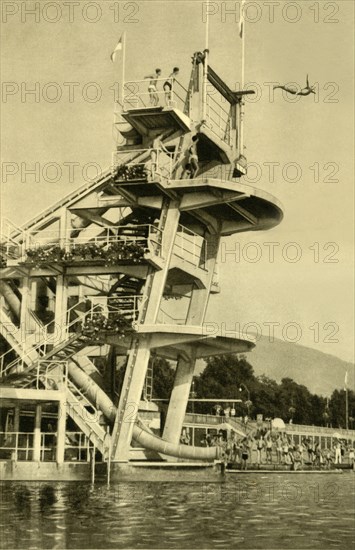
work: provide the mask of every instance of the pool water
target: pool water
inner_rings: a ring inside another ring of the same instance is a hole
[[[142,482],[91,485],[86,483],[38,482],[4,483],[0,484],[0,534],[1,548],[37,549],[47,548],[124,549],[128,548],[279,549],[307,549],[352,548],[354,537],[354,472],[340,474],[252,474],[230,474],[210,482],[184,481],[182,472],[180,482]]]

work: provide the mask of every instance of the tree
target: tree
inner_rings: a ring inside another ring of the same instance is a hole
[[[222,355],[210,357],[206,360],[206,368],[196,380],[196,391],[197,397],[203,398],[232,399],[240,400],[240,393],[239,389],[241,384],[246,384],[250,390],[251,400],[253,400],[252,393],[252,385],[255,379],[253,368],[248,362],[245,355],[238,356],[236,355]],[[211,413],[211,405],[200,403],[195,407],[198,412]]]
[[[170,397],[174,382],[175,372],[171,365],[168,361],[163,358],[155,357],[153,365],[153,398],[169,399]]]
[[[330,420],[333,427],[338,428],[346,428],[346,421],[345,404],[346,398],[344,390],[334,390],[334,391],[329,402],[329,406]],[[348,411],[349,417],[355,417],[355,394],[352,390],[348,390]]]

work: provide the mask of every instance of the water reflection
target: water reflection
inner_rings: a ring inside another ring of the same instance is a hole
[[[309,475],[269,475],[228,476],[220,483],[155,482],[119,483],[110,487],[80,483],[2,483],[1,488],[0,514],[1,544],[3,548],[35,549],[42,548],[169,548],[253,548],[294,549],[351,548],[354,527],[353,514],[354,485],[352,472],[343,475],[331,474],[325,476]]]

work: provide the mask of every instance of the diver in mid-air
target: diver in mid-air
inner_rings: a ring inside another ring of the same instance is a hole
[[[315,86],[310,86],[309,83],[308,75],[307,74],[306,82],[306,86],[299,91],[297,93],[297,89],[289,88],[286,86],[277,85],[272,88],[275,89],[281,89],[291,94],[301,96],[307,96],[311,94],[311,93],[316,94],[314,90]]]

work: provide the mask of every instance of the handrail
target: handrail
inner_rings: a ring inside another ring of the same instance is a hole
[[[16,461],[18,458],[18,452],[25,452],[25,460],[28,460],[30,455],[34,450],[34,432],[30,432],[0,431],[0,438],[3,439],[3,443],[0,447],[0,450],[5,451],[11,451],[15,453]],[[88,436],[87,436],[82,432],[70,432],[66,431],[66,438],[64,446],[65,450],[75,450],[77,453],[76,460],[79,460],[83,451],[89,452],[93,447]],[[56,448],[58,432],[56,430],[51,432],[41,432],[40,449],[40,461],[45,460],[45,451],[52,451]],[[56,457],[52,454],[51,458],[46,457],[46,460],[54,461]],[[22,437],[24,440],[25,446],[21,442]],[[9,441],[10,445],[3,444]],[[86,456],[86,462],[88,459],[88,453]]]
[[[36,363],[38,359],[34,362],[31,356],[35,351],[40,356],[44,356],[46,353],[47,344],[53,344],[52,339],[47,336],[44,341],[41,342],[23,354],[8,365],[6,367],[1,374],[3,376],[12,369],[19,366],[23,367],[25,356],[28,360],[29,366],[30,366]],[[68,323],[68,321],[71,312],[81,304],[85,304],[88,299],[86,297],[70,308],[59,318],[59,322],[55,323],[55,326],[60,328],[60,331],[64,330],[65,335],[69,333],[69,329],[78,322],[84,320],[86,313],[84,313]],[[48,331],[49,326],[54,324],[52,320],[49,324],[44,325],[47,335],[50,334]],[[59,338],[58,344],[67,338]],[[62,327],[60,321],[64,319]]]
[[[118,150],[113,153],[112,158],[112,167],[113,171],[119,166],[123,165],[126,166],[143,166],[153,181],[156,174],[164,177],[170,180],[173,166],[172,164],[173,160],[172,156],[161,147],[151,147],[144,149]],[[164,163],[161,159],[166,157],[167,161]],[[135,152],[138,155],[131,157]]]
[[[81,236],[75,237],[70,236],[72,230],[67,230],[63,236],[60,235],[59,230],[50,230],[36,233],[35,235],[28,234],[28,241],[29,245],[26,249],[34,250],[38,247],[43,246],[50,248],[51,247],[59,246],[67,251],[75,250],[75,247],[83,244],[101,246],[104,248],[114,244],[122,242],[125,244],[136,243],[150,241],[158,246],[159,242],[154,238],[157,233],[162,233],[161,229],[153,224],[126,224],[103,228],[99,235],[92,237]],[[141,230],[146,230],[148,235],[135,235],[134,231],[138,232]],[[126,234],[128,230],[132,230],[132,234]],[[32,241],[36,240],[32,245]]]
[[[142,295],[135,294],[133,295],[122,295],[115,296],[115,295],[107,297],[108,296],[92,296],[91,299],[92,304],[91,313],[91,319],[95,313],[99,313],[103,315],[108,317],[113,314],[122,312],[126,313],[139,314],[139,307],[142,301],[143,297]],[[122,307],[116,305],[118,302],[125,302],[129,303],[133,302],[133,309],[123,310]]]
[[[49,373],[54,367],[60,367],[60,372],[56,375],[51,374],[50,379],[57,382],[57,388],[52,387],[49,389],[56,389],[60,390],[67,386],[68,380],[68,361],[58,361],[40,360],[37,364],[36,385],[36,389],[40,389],[39,384],[44,381],[44,384],[47,390],[47,385],[49,378]],[[45,366],[45,371],[43,374],[41,371],[41,366]]]
[[[161,308],[160,307],[157,318],[157,323],[160,324],[168,324],[168,323],[165,322],[165,318],[169,318],[169,324],[170,324],[184,325],[186,322],[186,317],[184,318],[176,318],[167,313],[166,311]]]
[[[27,315],[29,315],[35,322],[39,329],[42,333],[41,337],[41,341],[47,338],[48,333],[46,325],[42,322],[33,310],[29,309],[27,311]],[[14,351],[11,347],[7,352],[3,353],[0,357],[0,377],[2,377],[4,372],[4,365],[6,358],[9,354],[14,352]],[[16,359],[11,362],[11,364],[7,365],[7,367],[16,362],[18,360]],[[36,337],[39,335],[35,332]],[[50,322],[48,325],[51,324]],[[22,346],[22,341],[21,344]]]
[[[128,109],[147,108],[148,106],[144,100],[145,98],[149,99],[149,106],[158,107],[160,96],[165,95],[165,106],[172,107],[178,102],[174,99],[177,98],[184,108],[185,106],[186,99],[179,96],[175,89],[177,82],[187,95],[187,90],[174,77],[161,77],[157,78],[153,77],[144,79],[132,80],[124,82],[122,103],[124,111],[126,102]],[[153,90],[149,90],[149,86],[152,86],[149,81],[154,81],[157,83],[161,83],[169,82],[171,86],[171,90],[158,90],[157,85],[155,86]],[[145,90],[148,86],[148,91],[143,92],[140,88],[143,83]],[[155,96],[154,101],[152,100],[152,96]]]
[[[179,224],[175,239],[173,251],[174,254],[182,259],[182,260],[187,261],[197,267],[200,267],[206,263],[206,247],[204,247],[205,241],[204,237],[201,236],[189,229]],[[205,258],[200,257],[204,248],[205,254]],[[192,245],[192,250],[188,248],[188,245]]]
[[[230,115],[212,96],[208,94],[206,102],[207,112],[206,114],[207,122],[210,122],[210,129],[221,139],[227,143],[231,142],[230,141]],[[219,130],[217,132],[215,127]]]

